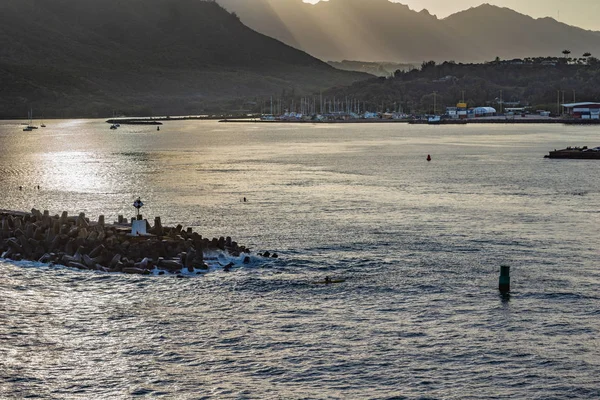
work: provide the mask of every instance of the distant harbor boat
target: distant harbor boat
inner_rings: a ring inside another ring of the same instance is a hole
[[[35,126],[34,126],[32,121],[33,117],[33,112],[31,109],[28,113],[29,122],[27,126],[22,130],[25,131],[31,131],[34,129],[39,129]]]
[[[441,124],[441,117],[437,115],[433,116],[429,116],[427,122],[428,124],[432,125],[436,125]]]

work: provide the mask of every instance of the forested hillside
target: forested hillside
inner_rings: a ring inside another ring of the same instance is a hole
[[[128,114],[158,114],[193,113],[221,109],[237,99],[249,99],[286,90],[301,93],[324,89],[333,85],[348,84],[368,76],[358,73],[339,71],[313,57],[254,31],[242,24],[237,16],[228,12],[212,1],[177,0],[1,0],[0,6],[0,117],[25,116],[31,107],[44,116],[106,116],[115,111]]]
[[[535,59],[499,61],[482,64],[459,64],[451,62],[445,62],[439,65],[432,61],[424,63],[420,69],[415,69],[408,72],[399,71],[391,78],[374,78],[342,88],[336,88],[325,93],[328,97],[347,98],[354,98],[368,104],[372,110],[389,109],[401,109],[417,113],[433,112],[434,95],[438,113],[443,107],[456,105],[464,96],[470,106],[500,106],[500,102],[514,103],[555,111],[557,100],[569,102],[574,101],[600,101],[600,62],[594,57],[576,59]]]

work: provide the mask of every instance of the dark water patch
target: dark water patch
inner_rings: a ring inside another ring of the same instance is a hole
[[[591,192],[584,190],[577,190],[575,191],[570,191],[563,194],[565,194],[571,196],[585,196],[589,194]]]
[[[113,155],[130,159],[133,161],[142,162],[149,162],[157,159],[158,157],[158,153],[141,152],[137,151],[139,152],[125,152],[113,153]]]
[[[139,388],[140,389],[136,389],[131,392],[130,391],[130,395],[135,397],[139,396],[143,396],[156,395],[155,391],[151,389]]]
[[[544,293],[530,293],[525,295],[524,297],[536,297],[541,299],[545,299],[554,301],[573,300],[589,300],[598,299],[598,297],[585,295],[581,293],[569,292],[546,292]]]
[[[285,369],[277,367],[271,366],[267,366],[259,368],[258,368],[252,371],[252,375],[258,377],[272,377],[280,375],[284,375],[288,372]]]

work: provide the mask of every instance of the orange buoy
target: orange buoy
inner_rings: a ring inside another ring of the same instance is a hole
[[[427,157],[427,161],[431,161],[431,157],[429,154]]]

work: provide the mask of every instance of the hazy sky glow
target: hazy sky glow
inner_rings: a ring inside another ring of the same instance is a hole
[[[445,0],[402,0],[397,2],[409,5],[413,9],[419,11],[425,8],[431,13],[443,18],[453,13],[477,6],[483,3],[487,3],[503,7],[507,7],[524,14],[530,15],[536,18],[543,17],[552,17],[570,25],[574,25],[587,29],[600,31],[600,0],[463,0],[456,2]],[[306,2],[315,3],[320,0],[303,0]]]

